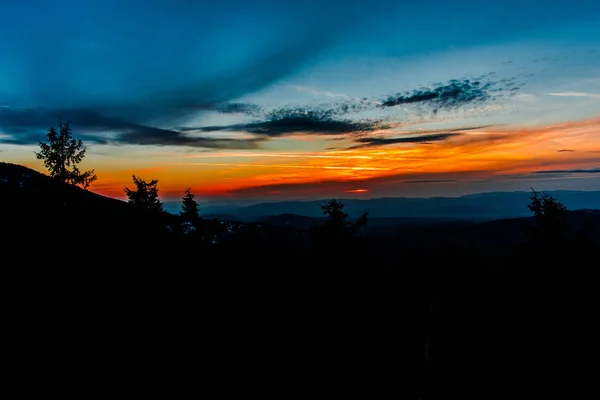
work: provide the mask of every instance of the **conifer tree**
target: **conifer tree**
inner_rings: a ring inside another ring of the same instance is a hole
[[[45,167],[50,171],[50,176],[55,178],[62,182],[87,188],[91,183],[97,179],[93,169],[82,173],[77,166],[85,158],[86,149],[81,139],[72,138],[70,124],[69,120],[63,123],[59,117],[59,132],[52,126],[48,129],[47,136],[47,143],[39,142],[41,152],[35,152],[37,159],[43,160]]]
[[[181,217],[190,222],[195,222],[199,217],[199,207],[197,201],[195,200],[195,196],[191,191],[191,187],[185,187],[185,194],[182,198],[182,202],[180,214]]]
[[[143,210],[154,212],[159,212],[163,211],[163,206],[158,197],[158,187],[157,189],[158,180],[154,180],[147,182],[133,174],[133,180],[136,186],[136,189],[132,190],[126,187],[125,186],[124,190],[129,200],[128,202]]]

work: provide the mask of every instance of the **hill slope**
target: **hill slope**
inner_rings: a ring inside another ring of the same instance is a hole
[[[160,227],[164,227],[170,220],[170,214],[166,213],[160,217],[160,221],[150,219],[126,202],[96,194],[90,191],[59,182],[48,176],[23,166],[1,162],[0,167],[0,213],[2,235],[5,243],[20,247],[25,246],[62,249],[79,247],[83,252],[85,248],[108,246],[116,248],[126,248],[134,241],[151,239],[156,235],[160,236]]]

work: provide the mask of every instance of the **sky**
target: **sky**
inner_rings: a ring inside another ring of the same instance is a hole
[[[346,198],[454,196],[493,191],[538,190],[600,190],[600,3],[596,0],[491,0],[487,1],[449,0],[298,0],[294,1],[244,0],[0,0],[0,160],[48,172],[35,154],[49,127],[58,125],[58,118],[70,121],[74,137],[82,139],[88,151],[79,169],[94,169],[98,178],[87,190],[125,200],[124,187],[134,188],[132,174],[147,181],[157,179],[162,201],[180,200],[188,186],[200,201],[264,201]]]

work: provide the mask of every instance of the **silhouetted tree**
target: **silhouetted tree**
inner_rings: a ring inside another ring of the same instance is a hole
[[[81,162],[85,155],[86,149],[82,141],[71,136],[70,121],[63,122],[59,119],[59,132],[52,126],[48,129],[47,136],[48,143],[38,142],[41,148],[41,152],[35,152],[37,159],[43,160],[45,166],[49,171],[51,176],[63,182],[87,188],[97,177],[92,169],[82,173],[77,166]]]
[[[361,234],[364,229],[365,229],[368,222],[368,218],[369,212],[365,212],[352,224],[351,228],[352,234],[355,235]]]
[[[347,223],[346,221],[348,214],[343,211],[344,205],[340,200],[332,199],[325,204],[320,207],[324,215],[328,216],[328,218],[325,223],[325,224],[333,229],[343,229],[347,227]]]
[[[181,218],[182,217],[187,221],[194,223],[199,219],[199,207],[197,201],[195,200],[195,196],[191,191],[191,187],[185,187],[185,194],[182,200],[182,204],[180,214]]]
[[[347,220],[348,214],[343,211],[345,205],[339,200],[333,199],[321,206],[322,213],[328,217],[328,218],[318,230],[318,238],[326,242],[332,240],[336,241],[345,240],[355,236],[366,226],[368,213],[364,213],[357,221],[353,223]]]
[[[136,187],[135,191],[125,187],[124,190],[128,197],[129,203],[134,205],[140,209],[153,212],[159,212],[163,211],[163,206],[158,197],[158,187],[157,189],[158,180],[154,180],[147,182],[133,174],[132,177]]]
[[[567,230],[567,209],[560,200],[554,199],[550,193],[546,192],[539,192],[531,188],[532,192],[528,208],[532,213],[538,229],[541,239],[548,240],[558,239],[564,236]]]

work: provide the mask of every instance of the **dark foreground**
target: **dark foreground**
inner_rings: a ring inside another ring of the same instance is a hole
[[[171,396],[218,391],[223,397],[252,396],[286,397],[303,396],[427,399],[468,398],[543,398],[559,389],[578,390],[596,382],[589,364],[593,354],[598,299],[597,280],[592,273],[599,265],[597,257],[572,252],[578,243],[553,247],[538,243],[506,248],[504,252],[492,248],[391,248],[384,256],[377,253],[383,244],[366,237],[322,247],[295,246],[279,237],[274,243],[263,239],[225,240],[216,246],[196,243],[190,237],[154,239],[137,231],[137,239],[109,231],[104,235],[80,235],[64,243],[52,236],[24,246],[12,243],[2,266],[8,297],[9,329],[21,349],[18,367],[36,360],[38,368],[55,370],[57,360],[68,365],[69,377],[95,389],[100,375],[107,383],[95,390],[100,393],[117,382],[135,383],[140,392]],[[493,272],[487,260],[509,260],[503,272]]]

